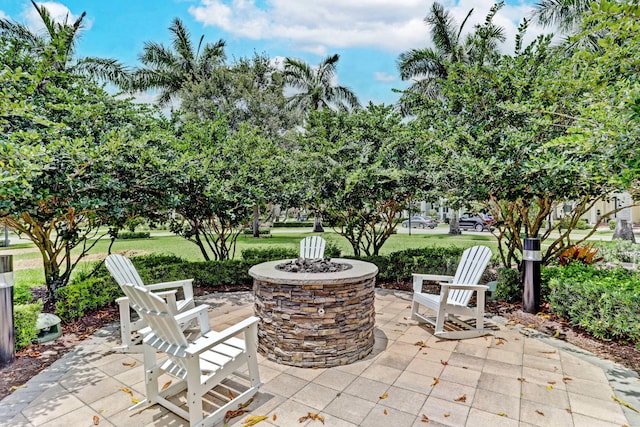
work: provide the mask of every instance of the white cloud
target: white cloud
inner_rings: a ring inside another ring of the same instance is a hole
[[[266,2],[266,6],[258,7],[255,0],[199,0],[198,5],[189,7],[189,11],[197,21],[205,25],[218,27],[235,37],[243,38],[283,40],[293,47],[323,55],[334,48],[370,47],[397,53],[413,48],[426,47],[430,41],[429,29],[423,21],[432,3],[419,0],[317,0],[312,2],[296,0],[271,0]],[[473,25],[482,23],[494,2],[493,0],[460,0],[443,3],[459,25],[471,8],[475,10],[465,26],[467,32],[473,30]],[[522,4],[512,6],[506,5],[499,12],[494,22],[504,27],[507,38],[504,51],[512,52],[517,27],[522,18],[530,14],[531,6]],[[531,39],[540,32],[540,28],[531,28],[532,35],[526,39]]]
[[[396,76],[383,72],[374,72],[374,78],[376,81],[385,82],[391,82],[397,80]]]
[[[0,11],[0,19],[9,19],[8,15],[6,15],[1,9]]]
[[[66,22],[70,24],[74,23],[80,16],[72,13],[68,7],[60,3],[52,2],[35,2],[39,6],[44,6],[47,10],[55,22],[62,23]],[[38,13],[30,3],[28,7],[23,11],[21,15],[26,26],[33,31],[40,33],[45,32],[46,30]],[[91,20],[86,17],[83,20],[83,27],[81,31],[90,29],[93,23]]]

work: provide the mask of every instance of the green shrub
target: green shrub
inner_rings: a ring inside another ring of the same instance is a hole
[[[313,221],[290,221],[286,222],[274,222],[273,225],[274,228],[296,228],[313,227],[314,224]]]
[[[609,219],[608,224],[610,230],[615,230],[616,226],[616,220],[610,220]]]
[[[299,257],[299,249],[279,247],[271,247],[269,248],[249,248],[242,251],[242,258],[247,261],[257,264],[264,262],[282,259],[291,259]]]
[[[640,243],[635,244],[629,240],[617,239],[610,241],[599,241],[594,243],[599,249],[604,262],[620,263],[640,262]]]
[[[39,331],[36,327],[38,316],[42,311],[43,305],[41,301],[36,302],[38,303],[30,304],[18,304],[14,306],[14,328],[15,350],[18,351],[29,345],[36,340]]]
[[[62,320],[67,323],[84,316],[87,313],[107,306],[115,303],[115,299],[124,295],[120,288],[111,278],[100,277],[96,277],[77,283],[73,283],[61,288],[56,291],[56,301],[55,314],[59,316]]]
[[[553,311],[558,315],[567,318],[571,323],[582,327],[596,337],[609,340],[614,339],[625,341],[636,342],[640,341],[640,274],[620,268],[610,269],[598,269],[588,265],[573,263],[565,267],[549,268],[545,273],[549,281],[549,302]]]
[[[500,268],[497,270],[498,278],[495,294],[495,299],[501,301],[512,302],[510,303],[522,301],[523,289],[521,273],[516,268]]]
[[[454,275],[459,260],[464,249],[453,247],[427,247],[425,248],[408,249],[392,253],[387,256],[381,256],[361,257],[362,260],[374,263],[378,266],[379,272],[377,278],[377,282],[381,283],[388,282],[403,282],[412,281],[412,273],[424,273],[444,275]]]
[[[259,235],[270,235],[271,233],[270,229],[259,229],[258,232]],[[246,228],[242,230],[243,235],[253,235],[253,229],[249,228]]]
[[[587,221],[583,219],[579,219],[576,223],[574,227],[574,229],[582,230],[583,229],[587,229],[591,228],[587,222]],[[562,229],[567,229],[569,224],[570,219],[568,216],[567,218],[563,218],[559,220],[559,227]]]
[[[119,231],[117,235],[117,239],[123,239],[121,240],[132,239],[143,239],[150,238],[150,232],[129,232]]]
[[[28,304],[33,301],[33,296],[32,296],[30,287],[27,285],[19,283],[16,283],[13,288],[13,301],[15,305]]]

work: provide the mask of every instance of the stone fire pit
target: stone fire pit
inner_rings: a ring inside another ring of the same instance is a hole
[[[328,367],[348,364],[366,357],[373,348],[373,332],[375,320],[374,299],[375,278],[378,268],[373,264],[356,260],[332,259],[333,263],[351,265],[346,270],[332,272],[292,272],[280,270],[276,266],[288,262],[284,260],[263,263],[252,267],[248,273],[254,278],[255,308],[256,314],[261,320],[258,327],[259,351],[269,359],[278,363],[302,367]]]

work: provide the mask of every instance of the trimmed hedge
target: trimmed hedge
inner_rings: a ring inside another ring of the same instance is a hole
[[[39,314],[42,312],[43,306],[43,302],[39,301],[37,303],[31,304],[19,304],[14,306],[14,337],[15,351],[18,351],[26,347],[36,340],[39,332],[36,327]]]
[[[123,239],[121,240],[132,239],[145,239],[150,238],[150,232],[133,232],[119,231],[117,235],[117,239]]]
[[[267,249],[247,249],[242,252],[243,259],[237,260],[190,262],[173,255],[148,255],[131,258],[144,283],[155,283],[190,278],[194,279],[194,287],[203,288],[210,292],[216,292],[220,287],[235,286],[251,287],[254,281],[247,272],[253,265],[272,260],[297,258],[300,250],[291,248],[269,248]],[[359,259],[377,264],[379,271],[376,283],[403,282],[412,281],[411,274],[415,272],[429,272],[435,274],[453,274],[463,249],[451,247],[449,248],[434,248],[410,249],[393,253],[387,256],[363,257]],[[89,312],[115,303],[115,299],[124,294],[104,266],[101,266],[93,277],[72,283],[58,290],[56,294],[56,313],[63,321],[68,322],[83,316]],[[330,257],[338,257],[341,251],[334,245],[328,243],[324,254]]]
[[[274,222],[272,226],[272,227],[277,228],[292,228],[309,227],[313,227],[314,223],[313,221],[292,221],[288,222]]]
[[[544,271],[548,279],[549,291],[549,302],[554,313],[567,319],[573,324],[579,325],[596,337],[607,340],[619,340],[640,343],[640,274],[620,268],[610,269],[599,269],[592,266],[578,263],[572,263],[565,267],[549,268]]]

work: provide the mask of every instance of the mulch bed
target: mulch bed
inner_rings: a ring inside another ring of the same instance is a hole
[[[0,369],[0,399],[4,398],[72,349],[79,342],[91,335],[100,327],[119,320],[117,307],[113,306],[87,315],[73,323],[63,326],[63,337],[45,344],[32,344],[18,353],[14,362]],[[548,307],[543,307],[541,313],[535,314],[524,313],[520,304],[509,304],[487,301],[487,312],[502,316],[513,322],[521,324],[566,341],[606,359],[611,360],[640,373],[640,350],[634,346],[619,342],[598,340],[579,328],[572,326],[548,312]],[[411,291],[411,283],[394,283],[381,286],[381,288]],[[245,286],[240,288],[226,287],[223,291],[243,291],[251,289]],[[195,288],[194,293],[201,295],[206,293],[201,289]]]

